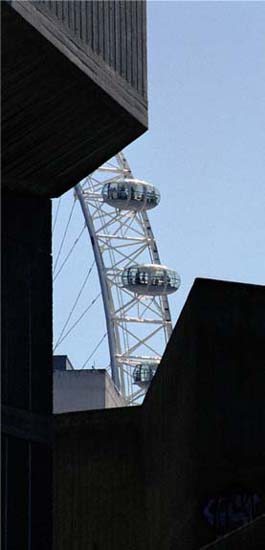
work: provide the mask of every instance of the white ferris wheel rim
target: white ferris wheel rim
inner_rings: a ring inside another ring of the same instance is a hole
[[[123,245],[115,245],[116,241],[123,242],[129,246],[137,243],[137,236],[130,240],[124,233],[123,237],[117,233],[113,235],[103,233],[107,227],[112,225],[111,221],[107,222],[103,216],[102,229],[98,230],[95,226],[96,215],[93,219],[92,208],[99,214],[102,209],[98,192],[99,184],[93,187],[91,180],[96,173],[107,174],[109,181],[118,179],[119,175],[138,182],[142,183],[142,180],[135,179],[123,151],[114,156],[118,166],[105,164],[83,181],[90,182],[90,191],[80,182],[75,187],[75,195],[79,201],[91,241],[100,284],[107,329],[112,380],[119,391],[125,397],[127,404],[134,404],[139,398],[144,396],[146,389],[142,387],[130,393],[126,387],[125,373],[142,363],[158,365],[162,354],[157,353],[149,341],[162,329],[166,344],[172,332],[172,325],[167,295],[160,296],[160,321],[155,319],[154,310],[145,306],[152,317],[144,319],[128,316],[128,303],[124,303],[124,296],[129,296],[132,306],[137,307],[137,303],[141,301],[144,297],[134,295],[117,283],[117,274],[120,270],[114,262],[108,267],[104,262],[104,253],[107,245],[113,252]],[[139,214],[137,221],[141,223],[141,236],[138,240],[142,242],[149,254],[150,260],[144,264],[163,268],[167,267],[161,264],[157,245],[146,210],[142,210]],[[136,345],[138,337],[136,333],[132,334],[131,329],[132,324],[137,325],[155,326],[147,337],[142,339],[142,343],[149,352],[149,355],[137,354],[140,344]],[[129,338],[131,334],[136,339],[136,344],[124,350],[122,342]],[[120,305],[117,309],[113,295],[114,287],[119,294]],[[118,223],[124,212],[116,210],[113,220]],[[133,263],[133,255],[129,253],[123,254],[126,258]],[[114,259],[114,253],[108,256]],[[120,227],[126,222],[121,221]],[[121,312],[125,313],[123,318]],[[113,177],[109,178],[112,173]]]

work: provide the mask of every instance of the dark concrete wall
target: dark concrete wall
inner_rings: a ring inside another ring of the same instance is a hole
[[[47,430],[44,422],[52,409],[52,305],[51,282],[51,244],[50,225],[51,207],[49,199],[20,198],[16,196],[9,195],[2,198],[2,272],[3,277],[2,290],[2,403],[4,407],[2,418],[3,441],[2,454],[3,519],[2,524],[3,540],[2,549],[7,550],[28,550],[28,548],[43,550],[50,548],[52,531],[52,473],[51,450],[46,441]]]
[[[213,543],[203,547],[199,550],[264,550],[265,542],[265,515],[262,515],[249,524],[221,538]]]
[[[216,281],[196,280],[143,405],[135,408],[91,413],[56,415],[55,488],[55,531],[59,547],[98,550],[130,549],[197,550],[246,522],[250,522],[265,510],[265,425],[264,402],[265,375],[264,368],[264,313],[265,297],[264,288]],[[262,540],[265,531],[260,529],[255,540]]]
[[[2,550],[9,550],[46,550],[52,548],[52,472],[52,457],[50,449],[47,445],[17,437],[3,435],[2,441]]]
[[[71,413],[55,416],[57,434],[54,463],[55,472],[54,527],[55,547],[59,550],[135,550],[145,549],[148,535],[144,513],[143,457],[139,431],[139,409],[126,408],[97,412]]]
[[[42,1],[34,1],[34,8],[40,10],[52,19],[61,23],[64,28],[86,52],[88,47],[131,86],[135,92],[146,99],[147,95],[146,62],[146,2],[142,0],[118,1],[120,0],[96,1],[73,0],[63,1],[46,0]]]
[[[4,506],[3,538],[5,550],[27,549],[31,539],[33,549],[87,550],[198,550],[216,541],[216,548],[257,550],[265,540],[264,522],[221,540],[225,534],[263,514],[265,510],[265,420],[264,401],[265,373],[264,369],[265,293],[263,287],[215,281],[197,280],[192,289],[146,398],[141,407],[42,416],[40,412],[50,412],[50,400],[43,401],[42,388],[39,389],[41,407],[34,404],[35,412],[14,409],[10,386],[5,387],[4,432],[3,454]],[[7,266],[15,265],[16,248],[12,242],[11,218],[16,228],[15,234],[30,235],[30,219],[42,219],[37,200],[32,202],[32,217],[21,219],[21,199],[17,199],[16,207],[17,219],[11,217],[11,202],[7,202],[7,221],[10,248],[5,259]],[[13,384],[22,409],[29,407],[28,393],[29,381],[26,352],[21,360],[21,369],[27,380],[27,385],[13,358]],[[21,296],[25,296],[28,278],[19,279],[9,266],[4,301],[11,300],[13,283],[21,286],[16,296],[19,315]],[[45,251],[39,251],[43,272],[38,275],[39,285],[51,270]],[[27,250],[27,239],[22,239],[24,254],[23,265],[31,265],[35,256]],[[28,328],[27,317],[22,316],[16,330],[20,335],[24,320]],[[50,396],[49,383],[45,378],[46,395]],[[36,319],[33,332],[41,330]],[[49,345],[44,352],[47,362]],[[49,315],[49,302],[44,316]],[[53,521],[53,546],[51,541]],[[27,311],[24,304],[20,311]]]
[[[98,54],[78,35],[77,20],[78,2],[66,2],[72,16],[61,21],[54,11],[56,2],[2,2],[2,103],[3,107],[2,128],[3,142],[2,155],[3,185],[12,191],[41,196],[58,196],[85,177],[147,130],[146,69],[146,36],[145,3],[115,2],[115,21],[120,33],[112,32],[112,38],[106,33],[113,18],[113,2],[81,2],[87,28],[93,23],[91,38],[99,37],[100,48]],[[115,48],[116,70],[108,63],[110,47]],[[107,15],[101,20],[99,13],[103,8]],[[99,14],[95,20],[94,12]],[[137,8],[137,18],[134,13]]]
[[[236,510],[237,495],[247,504],[254,498],[253,515],[261,513],[265,508],[265,414],[264,403],[265,373],[264,369],[265,297],[264,287],[203,280],[196,280],[167,348],[143,406],[146,485],[147,530],[150,535],[150,549],[169,549],[194,550],[219,536],[226,531],[232,530],[242,513],[250,520],[251,514],[241,502]],[[221,509],[227,516],[222,526]]]
[[[2,394],[2,402],[6,405],[38,413],[48,413],[52,411],[52,284],[51,261],[51,201],[47,199],[42,200],[30,197],[20,198],[15,195],[7,195],[2,197],[2,356],[3,373]]]
[[[32,2],[22,1],[1,2],[2,28],[2,135],[3,139],[2,158],[3,188],[9,193],[3,197],[2,247],[3,251],[2,327],[3,341],[2,401],[4,406],[3,421],[3,550],[46,550],[52,547],[53,498],[58,504],[55,513],[57,521],[53,547],[62,547],[65,537],[69,548],[78,548],[72,533],[77,534],[72,517],[80,531],[82,548],[87,548],[86,535],[96,550],[98,537],[104,538],[104,530],[111,538],[113,549],[118,528],[120,544],[133,539],[134,528],[129,515],[139,507],[140,492],[136,451],[139,446],[136,431],[116,427],[102,433],[93,432],[95,440],[79,442],[73,434],[56,447],[54,467],[56,472],[54,493],[53,484],[52,447],[54,435],[52,418],[52,306],[51,259],[51,215],[49,197],[60,195],[147,130],[146,68],[146,27],[144,2]],[[89,510],[96,521],[97,530],[86,532]],[[96,498],[96,473],[101,480],[100,497]],[[117,431],[126,438],[124,452]],[[100,529],[102,516],[107,518],[105,530]],[[63,8],[67,9],[67,25],[63,15]],[[80,500],[76,496],[76,487],[80,492]],[[93,500],[102,507],[93,507]],[[128,486],[131,499],[126,498]],[[102,455],[102,437],[105,442]]]

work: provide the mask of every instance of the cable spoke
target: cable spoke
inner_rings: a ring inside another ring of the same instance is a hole
[[[106,336],[107,336],[107,331],[100,340],[96,346],[93,350],[91,354],[90,354],[88,358],[82,366],[81,369],[82,369],[86,366],[90,359],[91,359],[98,349],[103,342]]]
[[[66,226],[61,244],[58,252],[57,257],[55,261],[54,269],[53,271],[55,272],[63,246],[67,233],[70,223],[73,213],[76,202],[75,200],[74,200],[69,217]]]
[[[57,348],[59,346],[78,324],[82,319],[85,315],[91,308],[96,302],[101,295],[101,293],[99,293],[90,303],[89,305],[83,312],[77,320],[71,327],[66,334],[62,337],[60,341],[59,340],[53,350],[54,352]]]
[[[55,282],[58,276],[61,272],[63,268],[67,262],[71,255],[73,251],[80,239],[84,232],[86,228],[86,225],[84,225],[84,226],[79,234],[77,238],[74,242],[69,252],[66,256],[56,274],[54,275],[53,282]]]
[[[95,260],[94,260],[88,272],[82,285],[74,303],[72,307],[65,323],[60,334],[57,342],[55,348],[56,350],[57,345],[59,345],[61,338],[70,320],[75,309],[83,291],[90,275],[92,271],[95,264]]]

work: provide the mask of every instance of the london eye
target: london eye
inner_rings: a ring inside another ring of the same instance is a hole
[[[161,263],[157,245],[149,218],[148,211],[159,205],[160,193],[153,184],[135,178],[124,154],[121,152],[74,187],[74,201],[79,202],[84,222],[82,231],[87,230],[89,234],[99,281],[105,317],[106,327],[105,335],[108,341],[110,373],[115,386],[125,399],[127,405],[132,405],[141,402],[150,384],[172,331],[172,325],[168,300],[168,295],[176,291],[180,285],[180,277],[175,271]],[[62,332],[55,347],[59,346],[62,339]]]

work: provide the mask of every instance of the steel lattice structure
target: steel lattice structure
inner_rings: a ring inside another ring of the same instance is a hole
[[[80,203],[90,237],[96,262],[101,289],[105,313],[109,346],[111,371],[113,381],[125,398],[128,404],[139,402],[146,392],[146,386],[134,384],[133,372],[137,365],[151,364],[158,365],[167,342],[172,332],[172,324],[167,296],[140,295],[124,287],[122,283],[121,275],[125,269],[132,265],[147,264],[161,265],[160,259],[156,242],[146,210],[136,211],[113,208],[103,200],[102,189],[104,184],[123,180],[127,178],[133,178],[133,174],[122,151],[115,157],[81,182],[75,188],[75,194]]]

